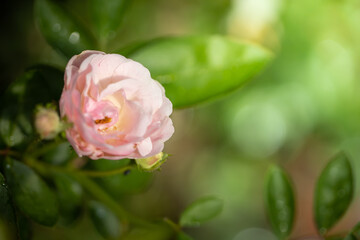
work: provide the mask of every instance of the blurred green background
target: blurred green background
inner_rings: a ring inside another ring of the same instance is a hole
[[[193,34],[220,34],[256,42],[272,50],[275,55],[274,61],[253,81],[244,88],[218,100],[185,110],[176,110],[172,116],[176,131],[172,139],[167,142],[165,151],[172,155],[160,172],[156,172],[153,176],[132,176],[133,180],[123,179],[137,186],[127,189],[115,179],[102,179],[109,192],[137,215],[152,218],[167,216],[176,219],[187,204],[201,196],[215,195],[225,200],[225,207],[221,216],[199,228],[185,230],[194,238],[214,240],[272,239],[263,204],[264,175],[270,163],[278,162],[289,171],[296,188],[297,214],[293,236],[313,234],[315,230],[312,218],[312,201],[315,180],[326,163],[337,151],[343,150],[350,156],[356,176],[360,174],[360,67],[360,2],[355,0],[132,0],[126,10],[124,21],[118,32],[110,36],[107,52],[112,52],[134,41],[148,40],[159,36]],[[37,63],[45,63],[64,68],[67,61],[47,44],[35,25],[33,13],[33,1],[7,1],[2,5],[0,47],[1,51],[0,90],[1,95],[7,86],[28,67]],[[55,239],[100,239],[88,219],[85,215],[68,229],[59,224],[53,229],[35,226],[34,239],[48,239],[49,234]],[[356,177],[356,195],[350,210],[335,228],[334,232],[350,229],[360,217],[359,185],[360,180]],[[93,28],[85,10],[91,7],[90,1],[74,0],[63,0],[69,11],[89,28]]]

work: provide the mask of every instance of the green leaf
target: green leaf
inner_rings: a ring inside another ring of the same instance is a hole
[[[38,104],[45,104],[52,101],[57,101],[60,97],[64,83],[63,76],[63,72],[53,67],[42,65],[40,65],[29,69],[8,88],[1,100],[4,103],[0,110],[0,135],[6,145],[12,147],[28,141],[33,132],[32,122],[34,113],[35,106]]]
[[[76,157],[77,156],[75,152],[72,148],[69,142],[64,142],[62,143],[45,153],[42,159],[42,161],[53,164],[54,165],[63,165],[67,163],[70,160]]]
[[[278,235],[280,239],[285,239],[290,233],[292,229],[294,220],[295,204],[294,197],[294,193],[292,185],[288,177],[284,171],[280,167],[273,165],[269,170],[266,185],[266,202],[267,210],[274,232]]]
[[[114,213],[104,205],[102,203],[95,201],[90,201],[89,204],[90,215],[92,220],[95,227],[102,236],[107,239],[117,239],[120,237],[121,233],[121,225],[118,219]]]
[[[180,225],[183,226],[197,226],[214,218],[221,213],[221,212],[223,208],[223,201],[220,199],[216,197],[208,197],[197,200],[190,205],[189,205],[181,215],[180,218]]]
[[[95,42],[91,35],[75,18],[54,0],[35,0],[35,18],[39,28],[47,41],[53,48],[68,58],[72,57],[73,55],[78,54],[84,50],[91,49],[96,49]]]
[[[341,218],[348,208],[353,196],[353,175],[350,163],[345,154],[340,153],[331,160],[322,172],[317,182],[315,194],[315,220],[318,229],[321,234],[324,234]]]
[[[7,181],[11,191],[13,199],[20,211],[36,222],[43,225],[50,226],[54,225],[56,223],[58,216],[58,203],[55,195],[41,178],[29,167],[18,161],[8,158],[6,162],[5,172]]]
[[[63,173],[56,173],[54,176],[54,180],[57,191],[57,195],[59,200],[59,206],[61,219],[65,224],[69,224],[73,222],[80,215],[81,211],[82,204],[83,198],[83,190],[80,184],[67,174]]]
[[[21,214],[17,212],[17,215],[13,206],[7,184],[3,175],[0,172],[0,239],[10,239],[8,240],[15,239],[26,240],[31,238],[32,234],[30,226],[28,219]]]
[[[177,236],[177,240],[193,240],[193,238],[192,238],[188,235],[183,232],[180,232]]]
[[[0,239],[15,239],[15,234],[17,230],[15,213],[11,201],[7,184],[6,184],[4,176],[0,173],[0,237],[3,236]]]
[[[90,0],[90,6],[91,14],[92,18],[98,38],[102,40],[106,40],[114,37],[121,24],[126,7],[129,5],[130,1],[126,0],[105,0],[107,1],[99,0]]]
[[[224,94],[242,86],[262,70],[273,56],[265,49],[251,43],[238,41],[220,36],[194,36],[192,37],[180,37],[164,38],[152,41],[146,44],[141,45],[128,54],[129,57],[141,63],[150,70],[152,77],[160,82],[165,88],[166,94],[172,102],[175,108],[181,108],[190,106]]]

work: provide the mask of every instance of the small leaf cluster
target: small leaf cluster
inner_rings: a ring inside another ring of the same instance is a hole
[[[328,236],[328,231],[335,225],[348,209],[354,194],[354,179],[350,161],[344,153],[339,153],[332,159],[322,171],[317,181],[314,196],[314,219],[319,235],[331,239],[360,239],[358,233],[359,226],[355,226],[345,238]],[[280,239],[288,239],[291,233],[295,218],[295,197],[292,183],[288,175],[283,169],[275,165],[269,169],[266,184],[266,208],[273,230]]]

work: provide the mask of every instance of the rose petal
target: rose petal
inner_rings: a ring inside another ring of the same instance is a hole
[[[152,142],[150,138],[149,137],[145,139],[137,145],[137,148],[139,152],[143,157],[150,153],[152,149]]]

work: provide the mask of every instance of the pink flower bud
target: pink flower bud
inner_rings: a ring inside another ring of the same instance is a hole
[[[61,130],[61,125],[59,117],[57,112],[53,109],[49,108],[40,107],[36,110],[35,119],[35,127],[41,138],[42,139],[48,139],[46,140],[53,139]]]
[[[163,163],[167,160],[168,154],[163,154],[165,153],[161,152],[151,157],[139,159],[136,159],[136,162],[138,166],[141,170],[150,172],[153,171],[158,170]]]

